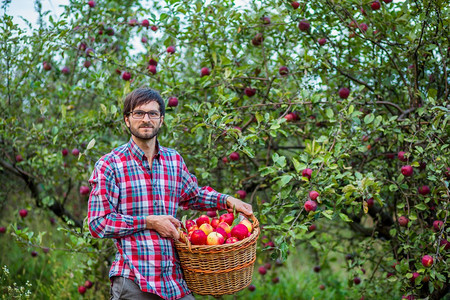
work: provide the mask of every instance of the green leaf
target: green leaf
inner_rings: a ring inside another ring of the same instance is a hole
[[[321,212],[322,214],[322,215],[331,220],[332,218],[332,216],[334,212],[331,210],[326,210]]]
[[[420,203],[416,205],[415,204],[415,208],[422,211],[427,210],[427,207],[425,203]]]
[[[350,219],[349,219],[347,215],[343,213],[339,213],[340,218],[344,221],[347,222],[354,222]]]
[[[289,175],[285,175],[281,177],[280,181],[281,187],[285,186],[286,184],[290,182],[293,177],[294,176]]]
[[[332,109],[331,108],[327,108],[326,111],[326,116],[330,119],[332,119],[334,117],[334,113]]]
[[[284,223],[289,224],[296,218],[293,216],[287,215],[289,216],[284,217],[283,222]]]
[[[96,140],[95,142],[95,138],[93,138],[88,144],[86,148],[88,150],[94,147]]]
[[[371,112],[370,114],[366,115],[364,119],[364,123],[366,124],[370,124],[373,121],[375,117]]]

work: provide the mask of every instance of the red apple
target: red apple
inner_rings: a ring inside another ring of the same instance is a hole
[[[391,0],[382,0],[387,4],[392,2],[392,0]]]
[[[149,61],[149,65],[157,66],[158,64],[158,63],[155,59],[151,58]]]
[[[418,190],[419,194],[424,195],[426,195],[430,193],[430,188],[426,185],[419,187]]]
[[[151,29],[156,32],[158,28],[158,27],[154,25],[150,27],[152,28]]]
[[[188,234],[190,237],[195,230],[199,230],[198,226],[196,225],[192,225],[188,230]]]
[[[174,107],[178,106],[178,98],[176,97],[170,97],[168,100],[168,106],[170,107]]]
[[[240,199],[244,199],[247,195],[246,191],[242,190],[238,190],[236,193]]]
[[[131,78],[131,73],[129,72],[123,72],[122,75],[122,79],[126,81],[129,81]]]
[[[217,217],[217,212],[213,210],[208,210],[210,211],[207,211],[206,215],[211,218]],[[212,225],[212,220],[211,223]]]
[[[376,1],[373,1],[371,4],[371,8],[374,10],[378,10],[382,7],[381,6],[380,2]]]
[[[185,226],[186,230],[190,231],[189,230],[192,226],[196,225],[195,221],[191,220],[186,220],[185,222]]]
[[[92,64],[91,61],[87,60],[86,60],[83,65],[84,65],[85,68],[89,68],[91,65]]]
[[[308,177],[306,178],[311,179],[312,171],[313,173],[312,169],[308,168],[304,169],[302,172],[302,176],[304,177]]]
[[[128,21],[128,25],[132,27],[136,26],[138,23],[139,22],[135,19],[131,19]]]
[[[193,231],[190,237],[191,239],[191,243],[194,245],[206,245],[207,240],[207,236],[204,231],[200,230],[196,230],[194,231]]]
[[[442,239],[440,242],[440,246],[444,246],[444,250],[449,250],[450,248],[450,242],[445,239]]]
[[[435,220],[433,223],[433,227],[435,231],[439,231],[443,229],[442,228],[444,227],[444,222],[440,220]]]
[[[215,228],[215,232],[220,233],[226,240],[229,236],[229,232],[227,232],[223,226],[218,226]],[[229,227],[229,231],[231,231],[231,227]],[[223,223],[227,225],[229,224]]]
[[[243,240],[244,238],[248,237],[249,231],[246,225],[242,224],[236,224],[231,230],[231,237],[235,237],[239,240]]]
[[[2,227],[4,226],[0,227],[0,234],[4,234],[6,231],[6,227]]]
[[[66,75],[70,73],[70,69],[66,66],[64,66],[61,70],[62,73]]]
[[[353,281],[355,285],[359,285],[361,283],[361,279],[358,277],[354,277]]]
[[[229,239],[228,237],[225,243],[227,244],[230,244],[235,243],[239,241],[237,238],[233,237],[229,237]]]
[[[148,28],[149,26],[149,21],[147,19],[143,19],[145,20],[142,20],[141,24],[143,27]]]
[[[264,39],[263,35],[261,34],[263,33],[257,33],[253,39],[251,41],[254,46],[258,46],[261,45]]]
[[[325,45],[327,41],[327,39],[325,38],[321,38],[318,40],[318,44],[321,46]]]
[[[275,277],[273,278],[272,279],[272,283],[276,284],[277,283],[279,282],[279,277]]]
[[[78,156],[80,152],[79,149],[75,148],[72,150],[72,155],[77,156]]]
[[[234,216],[233,213],[227,213],[225,214],[224,214],[219,217],[219,221],[221,222],[225,222],[230,226],[231,226],[234,220]]]
[[[93,285],[93,284],[90,280],[86,280],[84,284],[84,286],[88,289],[90,289]]]
[[[239,153],[235,152],[232,152],[229,156],[230,160],[235,161],[239,160]]]
[[[20,209],[19,211],[19,215],[23,218],[25,218],[27,216],[28,212],[28,210],[26,209]]]
[[[264,275],[268,272],[267,271],[265,267],[264,266],[260,266],[258,269],[259,274]]]
[[[213,218],[211,221],[211,225],[215,230],[220,222],[218,218]]]
[[[338,93],[340,98],[345,99],[347,99],[349,97],[350,91],[348,88],[344,87],[340,89]]]
[[[212,231],[213,233],[214,228],[210,225],[212,224],[207,223],[203,223],[203,225],[202,223],[200,227],[199,225],[199,229],[205,232],[206,235],[209,235]]]
[[[446,179],[450,179],[450,167],[447,167],[445,173],[444,171],[444,175],[448,178]]]
[[[407,166],[402,166],[401,171],[401,172],[404,176],[408,177],[413,175],[413,167],[409,165],[405,165]]]
[[[171,54],[175,53],[175,47],[173,46],[169,46],[166,50],[166,52]]]
[[[316,230],[316,225],[315,224],[311,224],[308,228],[309,229],[307,230],[311,232]]]
[[[427,268],[431,266],[432,266],[433,262],[433,257],[429,255],[425,255],[423,256],[421,261],[423,266]]]
[[[252,292],[254,292],[256,288],[253,284],[251,284],[248,286],[248,290]]]
[[[45,61],[44,60],[43,65],[44,70],[48,71],[52,69],[50,68],[52,68],[50,63]]]
[[[249,97],[251,97],[255,95],[256,93],[256,89],[250,87],[246,87],[244,90],[244,93]]]
[[[149,65],[147,68],[150,73],[155,74],[157,73],[157,70],[155,65]]]
[[[368,29],[368,25],[364,23],[361,23],[359,26],[360,30],[365,33]]]
[[[223,156],[222,161],[224,164],[228,163],[228,158],[226,157],[224,157]]]
[[[224,244],[225,240],[222,234],[216,232],[212,232],[208,234],[207,239],[207,245],[219,245]],[[207,225],[211,226],[208,224],[204,224],[201,226],[206,225]]]
[[[88,0],[88,4],[90,8],[94,8],[96,5],[95,1],[91,1],[93,0],[89,1]]]
[[[261,19],[263,24],[268,25],[271,23],[271,19],[269,18],[270,17],[265,16],[261,17]]]
[[[293,8],[294,9],[298,9],[300,5],[300,3],[296,1],[292,2],[291,4]]]
[[[279,74],[283,76],[287,76],[289,73],[289,71],[287,67],[285,66],[281,66],[279,69]]]
[[[300,30],[305,32],[309,30],[310,26],[309,22],[305,19],[303,19],[303,20],[299,22],[298,27]]]
[[[17,154],[15,158],[16,162],[22,162],[23,161],[23,157],[19,154],[18,155]]]
[[[201,215],[198,219],[197,217],[196,223],[199,228],[202,224],[206,223],[209,224],[210,224],[210,218],[206,215]]]
[[[412,274],[412,278],[411,276],[410,281],[414,282],[416,278],[420,276],[421,275],[417,272],[413,272]]]
[[[316,200],[318,198],[319,194],[317,191],[314,190],[309,192],[309,196],[311,200]]]
[[[405,156],[406,152],[402,151],[401,151],[399,152],[398,152],[397,156],[400,161],[405,162],[409,159],[406,157]]]
[[[315,201],[309,200],[307,201],[306,201],[304,205],[304,209],[308,212],[312,211],[316,211],[317,209],[317,203]]]
[[[204,68],[201,68],[201,77],[208,76],[210,75],[210,69],[206,67],[202,67]]]
[[[86,287],[84,286],[80,286],[78,287],[78,291],[80,294],[84,294],[86,291]]]
[[[321,269],[321,267],[317,265],[318,266],[314,266],[313,271],[317,273],[319,273]]]
[[[248,230],[249,233],[252,233],[253,229],[253,226],[251,222],[247,219],[243,219],[239,224],[242,224],[246,226]]]
[[[398,219],[398,222],[401,227],[407,227],[408,223],[409,223],[409,219],[408,218],[404,216],[400,216]]]
[[[367,204],[367,205],[369,208],[373,207],[374,203],[374,199],[372,198],[370,198],[366,200]]]
[[[88,195],[90,192],[90,188],[87,186],[80,186],[79,191],[80,194],[83,195]]]

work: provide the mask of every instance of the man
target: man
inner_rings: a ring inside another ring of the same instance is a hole
[[[165,103],[156,91],[146,88],[141,88],[132,92],[125,98],[123,114],[124,120],[131,134],[131,138],[128,143],[103,156],[96,164],[89,182],[92,187],[89,203],[88,214],[89,230],[95,238],[113,238],[117,249],[116,255],[109,274],[111,281],[111,299],[194,299],[183,278],[181,269],[175,253],[174,240],[180,238],[177,229],[181,222],[175,218],[178,206],[199,210],[235,208],[246,215],[252,215],[252,206],[233,197],[219,193],[209,187],[198,187],[196,176],[190,174],[180,154],[174,150],[160,146],[157,138],[158,132],[164,122],[165,110]]]

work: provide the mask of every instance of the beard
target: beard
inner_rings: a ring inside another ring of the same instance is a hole
[[[139,128],[128,127],[130,133],[137,138],[143,140],[143,141],[147,141],[152,139],[158,135],[160,127],[156,127],[150,124],[142,124]],[[153,128],[153,131],[148,133],[140,133],[138,129],[142,127]]]

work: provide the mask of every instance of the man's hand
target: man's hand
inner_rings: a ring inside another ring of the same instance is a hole
[[[180,238],[177,228],[181,226],[181,222],[172,216],[170,215],[150,215],[146,217],[146,228],[151,229],[156,231],[163,237],[170,237],[177,240]]]
[[[233,211],[233,207],[235,207],[236,211],[240,212],[248,216],[252,215],[253,214],[252,207],[251,205],[240,200],[236,198],[229,196],[227,199],[227,201],[228,211],[231,212]]]

